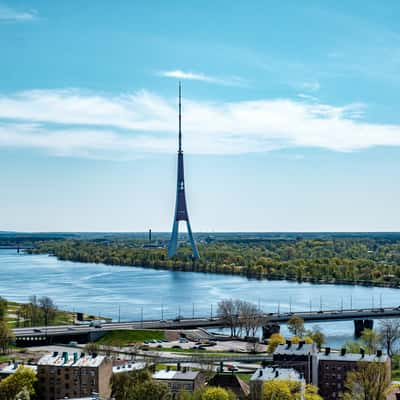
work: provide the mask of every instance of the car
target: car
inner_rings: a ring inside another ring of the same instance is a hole
[[[39,333],[41,332],[41,329],[37,328],[34,328],[33,331]]]
[[[71,327],[68,327],[67,329],[68,331],[72,331],[75,329]]]

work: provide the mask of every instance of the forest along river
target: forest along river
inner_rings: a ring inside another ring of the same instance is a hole
[[[276,312],[279,306],[281,312],[290,311],[301,311],[327,309],[340,309],[342,304],[346,308],[351,307],[359,309],[366,307],[393,306],[400,305],[398,289],[360,286],[299,283],[288,281],[275,281],[248,279],[244,277],[218,274],[168,271],[145,268],[109,266],[100,264],[59,261],[54,256],[17,254],[15,250],[2,250],[0,252],[0,295],[10,300],[24,302],[32,295],[51,297],[60,309],[83,312],[96,315],[108,316],[117,321],[119,309],[121,320],[140,320],[142,308],[144,319],[174,318],[179,314],[185,316],[208,316],[216,313],[218,301],[225,298],[243,299],[258,305],[266,312]],[[344,342],[353,338],[353,321],[307,324],[307,329],[317,325],[324,331],[331,347],[339,347]],[[287,333],[285,325],[281,332]]]

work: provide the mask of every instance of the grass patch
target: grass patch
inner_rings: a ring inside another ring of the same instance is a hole
[[[249,383],[250,381],[250,377],[251,379],[252,374],[242,373],[237,373],[236,375],[242,380],[246,383]]]
[[[146,340],[161,340],[165,338],[164,331],[154,330],[119,330],[108,332],[96,342],[101,345],[123,346],[128,345],[131,343],[142,343]]]
[[[12,356],[10,355],[0,355],[0,362],[7,362],[12,360]]]

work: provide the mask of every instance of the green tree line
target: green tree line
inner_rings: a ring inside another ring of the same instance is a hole
[[[184,271],[196,271],[216,273],[235,274],[256,278],[281,279],[315,282],[335,282],[400,286],[400,240],[379,238],[350,237],[348,238],[283,240],[235,241],[217,241],[209,243],[199,243],[200,260],[192,260],[190,247],[182,244],[176,257],[168,259],[165,247],[156,248],[143,246],[143,242],[133,239],[103,241],[89,240],[52,240],[39,242],[30,253],[45,253],[52,254],[63,260],[100,263],[111,265],[135,266]]]

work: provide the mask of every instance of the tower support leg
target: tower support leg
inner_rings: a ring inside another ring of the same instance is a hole
[[[194,239],[193,236],[189,220],[186,221],[187,225],[187,229],[192,249],[193,258],[198,259],[200,258],[198,250]]]
[[[173,225],[173,228],[169,244],[168,249],[168,257],[172,257],[175,255],[177,247],[178,239],[179,221],[178,222],[175,218]]]

